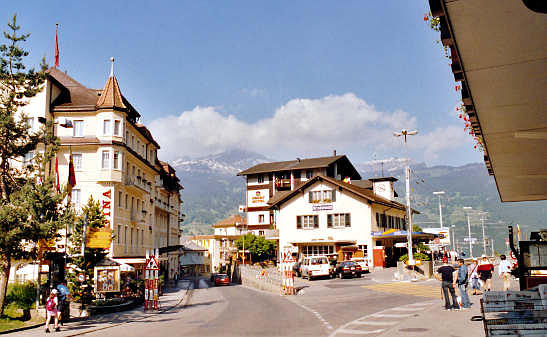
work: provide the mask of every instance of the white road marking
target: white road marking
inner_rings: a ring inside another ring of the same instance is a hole
[[[333,327],[316,311],[302,304],[292,301],[292,302],[296,304],[302,308],[314,314],[316,317],[318,319],[325,325],[327,329],[332,330],[333,330]]]
[[[370,316],[373,317],[390,318],[404,318],[413,316],[413,314],[391,314],[377,313],[379,314],[374,314]]]
[[[357,334],[361,335],[370,334],[374,334],[379,333],[384,331],[386,329],[379,329],[371,331],[365,331],[349,329],[341,329],[336,331],[338,331],[338,333],[345,334]]]
[[[420,308],[416,306],[415,307],[405,308],[403,307],[393,308],[390,310],[397,311],[413,311],[420,310]]]

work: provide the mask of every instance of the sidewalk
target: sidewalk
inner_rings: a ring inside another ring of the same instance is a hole
[[[74,336],[108,328],[113,326],[135,321],[143,320],[159,313],[150,311],[145,313],[142,306],[139,307],[128,311],[97,316],[91,318],[67,323],[62,327],[60,332],[54,332],[55,336]],[[168,310],[176,306],[183,304],[183,300],[187,298],[186,295],[189,289],[193,289],[194,285],[194,280],[180,280],[176,288],[168,290],[164,295],[160,297],[160,312]],[[45,326],[34,328],[5,335],[7,336],[42,336],[51,335],[45,333]]]

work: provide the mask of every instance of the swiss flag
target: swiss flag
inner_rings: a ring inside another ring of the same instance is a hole
[[[58,37],[57,30],[56,28],[55,45],[55,50],[54,54],[55,60],[55,66],[58,67],[59,67],[59,54],[58,41]]]

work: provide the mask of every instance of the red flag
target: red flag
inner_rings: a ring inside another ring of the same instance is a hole
[[[72,194],[72,189],[76,184],[75,172],[73,162],[72,150],[70,149],[69,165],[68,184],[68,194],[70,198]]]
[[[55,66],[58,67],[59,67],[59,54],[58,41],[57,32],[57,28],[56,28],[55,45],[55,54],[54,52],[55,60]]]
[[[55,172],[56,176],[55,187],[57,192],[60,192],[60,185],[59,176],[58,159],[56,155]]]

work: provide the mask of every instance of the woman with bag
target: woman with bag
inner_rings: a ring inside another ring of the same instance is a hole
[[[52,289],[46,303],[46,310],[47,316],[45,326],[46,324],[46,328],[45,332],[48,333],[50,332],[49,327],[52,318],[54,318],[54,323],[55,331],[60,331],[60,329],[58,325],[58,300],[57,295],[58,291],[56,289]]]

